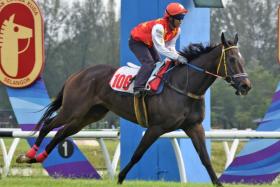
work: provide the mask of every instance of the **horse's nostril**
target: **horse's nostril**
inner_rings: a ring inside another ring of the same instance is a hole
[[[246,84],[242,84],[240,87],[242,91],[243,90],[249,91],[251,89],[250,85]]]
[[[243,89],[245,89],[249,88],[249,86],[245,84],[241,85],[242,90]]]

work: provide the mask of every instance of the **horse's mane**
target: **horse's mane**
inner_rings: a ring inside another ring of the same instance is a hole
[[[201,43],[193,43],[195,44],[191,44],[187,47],[183,48],[183,50],[178,52],[180,53],[179,54],[183,56],[189,60],[187,61],[190,61],[200,56],[201,55],[209,52],[217,46],[218,45],[215,45],[211,44],[207,46],[203,46],[203,44]]]

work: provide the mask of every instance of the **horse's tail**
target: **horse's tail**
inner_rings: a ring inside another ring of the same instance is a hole
[[[52,116],[54,112],[55,112],[60,108],[62,104],[63,97],[64,85],[63,87],[58,94],[55,100],[50,103],[47,107],[47,109],[37,124],[33,129],[33,131],[37,131],[41,128],[42,124],[46,124],[43,122],[45,122],[50,119],[51,119]]]

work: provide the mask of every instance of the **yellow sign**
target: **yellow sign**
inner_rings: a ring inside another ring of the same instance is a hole
[[[37,79],[43,69],[44,63],[43,30],[42,18],[37,4],[32,0],[0,0],[0,71],[0,81],[7,86],[17,88],[29,86],[31,84]]]

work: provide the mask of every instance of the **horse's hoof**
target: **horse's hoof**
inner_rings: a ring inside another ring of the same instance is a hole
[[[29,158],[22,154],[23,155],[19,155],[16,160],[16,163],[26,163],[27,159],[29,159]]]
[[[220,182],[215,185],[217,187],[224,187],[222,183],[220,183]]]
[[[25,155],[19,155],[16,160],[17,163],[36,163],[37,162],[35,158],[30,158]]]
[[[121,181],[118,181],[117,184],[120,185],[124,182]]]
[[[120,185],[121,185],[123,181],[122,180],[121,181],[119,177],[118,180],[117,184]]]
[[[119,174],[118,179],[118,180],[117,184],[121,185],[123,183],[124,179],[124,177],[121,177]]]

